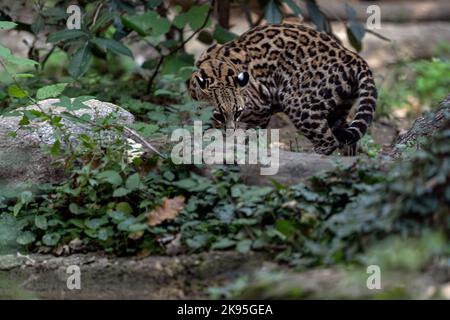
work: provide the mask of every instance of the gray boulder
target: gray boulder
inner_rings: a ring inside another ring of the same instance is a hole
[[[0,116],[0,193],[5,192],[25,183],[42,183],[58,181],[63,175],[63,165],[55,165],[54,160],[43,152],[41,145],[52,145],[55,140],[52,126],[47,123],[32,120],[28,129],[19,129],[19,123],[22,117],[20,116]],[[105,117],[115,111],[117,115],[117,122],[120,124],[129,124],[133,123],[134,119],[133,115],[119,106],[109,103],[92,99],[84,102],[85,108],[76,110],[71,112],[74,116],[79,117],[83,115],[89,115],[92,121]],[[55,105],[60,99],[48,99],[39,102],[39,106],[35,105],[31,105],[21,109],[30,110],[41,110],[45,112],[51,111],[57,114],[67,110],[66,109]],[[63,118],[62,122],[67,130],[71,132],[75,136],[80,133],[85,133],[89,134],[92,129],[87,126],[77,122],[69,121]],[[9,132],[17,132],[16,136],[12,137]]]

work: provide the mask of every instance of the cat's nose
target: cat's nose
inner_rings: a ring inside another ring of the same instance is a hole
[[[236,122],[234,120],[230,119],[230,120],[226,122],[226,129],[230,129],[235,130],[236,128]]]

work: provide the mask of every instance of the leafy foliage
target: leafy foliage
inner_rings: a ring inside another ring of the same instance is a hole
[[[0,231],[1,243],[31,251],[50,251],[61,253],[64,247],[80,240],[82,245],[72,250],[101,250],[117,254],[143,254],[233,249],[245,254],[253,249],[271,252],[277,260],[299,267],[357,261],[370,245],[392,234],[402,237],[421,237],[425,227],[440,232],[448,239],[449,170],[448,125],[433,141],[425,151],[413,156],[410,163],[386,172],[371,161],[361,162],[314,178],[308,183],[286,187],[276,182],[270,187],[247,186],[240,180],[238,169],[230,166],[214,170],[210,176],[200,176],[201,167],[176,166],[170,161],[149,156],[122,136],[126,128],[115,123],[114,115],[92,124],[89,119],[76,119],[71,112],[85,107],[83,103],[91,97],[118,103],[132,113],[137,120],[131,127],[145,138],[164,137],[174,129],[198,119],[206,121],[211,117],[211,109],[200,109],[187,98],[184,82],[193,70],[193,55],[184,51],[186,30],[210,33],[209,41],[227,42],[236,36],[209,17],[209,4],[173,8],[173,15],[166,15],[164,1],[151,1],[131,8],[125,1],[97,1],[84,5],[82,30],[62,30],[67,14],[55,7],[41,7],[30,28],[36,34],[49,32],[47,41],[55,46],[52,51],[38,52],[32,59],[15,57],[8,48],[0,46],[0,60],[11,78],[2,81],[7,88],[0,92],[0,100],[7,110],[42,99],[60,97],[58,105],[66,110],[60,115],[38,111],[21,112],[20,124],[24,129],[33,121],[48,122],[54,130],[54,143],[45,151],[66,163],[65,180],[59,184],[34,186],[18,193],[0,195]],[[436,100],[448,85],[448,62],[443,59],[415,63],[417,93],[421,99]],[[286,7],[297,16],[303,13],[294,1],[260,1],[269,23],[281,21]],[[347,7],[347,34],[353,46],[359,51],[365,32],[351,7]],[[306,7],[312,22],[321,30],[332,32],[328,20],[315,1],[307,0]],[[155,50],[156,55],[138,66],[129,58],[134,57],[130,44],[144,43]],[[81,121],[92,125],[93,135],[79,134],[74,137],[64,131],[64,121]],[[13,29],[16,23],[1,21],[0,29]],[[364,141],[375,158],[377,147],[370,141]],[[105,131],[109,133],[108,148],[100,138]]]

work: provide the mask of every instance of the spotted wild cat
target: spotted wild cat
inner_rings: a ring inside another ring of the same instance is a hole
[[[232,128],[239,126],[252,127],[266,127],[272,114],[281,111],[287,114],[298,130],[311,141],[317,153],[329,155],[337,148],[341,148],[345,154],[354,154],[357,142],[366,132],[372,121],[376,105],[377,93],[372,73],[367,64],[360,56],[344,47],[328,35],[303,25],[283,24],[256,27],[248,31],[235,40],[222,45],[217,44],[212,46],[201,55],[196,64],[198,68],[193,74],[188,83],[191,98],[198,100],[206,100],[215,106],[214,117],[217,123]],[[354,118],[348,123],[347,118],[352,107],[357,100],[357,108]]]

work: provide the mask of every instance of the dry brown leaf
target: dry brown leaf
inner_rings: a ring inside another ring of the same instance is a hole
[[[175,219],[178,214],[184,208],[185,200],[185,196],[178,196],[174,198],[169,198],[165,197],[161,205],[157,206],[154,210],[151,211],[148,217],[148,224],[151,226],[155,226],[161,224],[163,221]]]

